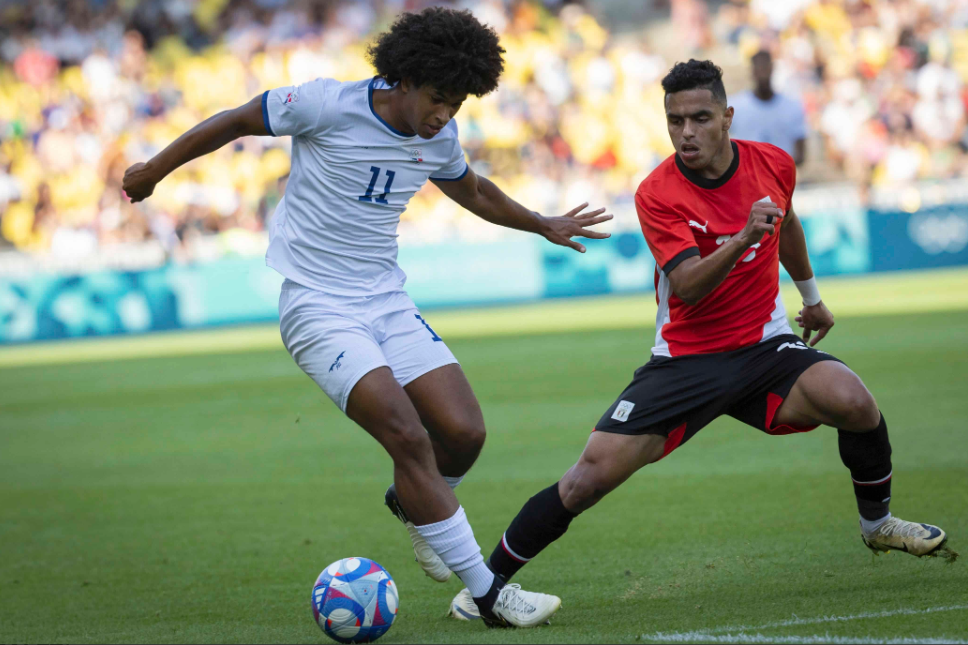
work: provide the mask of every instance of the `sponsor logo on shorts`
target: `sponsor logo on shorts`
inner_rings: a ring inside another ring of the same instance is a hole
[[[631,412],[635,406],[633,402],[621,400],[617,406],[611,418],[620,422],[626,422],[628,419]]]
[[[341,366],[341,360],[344,356],[346,352],[345,351],[340,353],[329,369],[329,372],[333,372],[335,370],[339,370]]]
[[[782,344],[777,348],[777,352],[781,351],[785,349],[790,348],[800,350],[806,350],[810,348],[801,341],[797,341],[796,343],[792,343],[786,342]]]

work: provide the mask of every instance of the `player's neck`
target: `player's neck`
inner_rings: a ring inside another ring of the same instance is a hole
[[[400,132],[411,136],[417,134],[403,117],[403,111],[400,103],[403,97],[397,86],[393,88],[373,91],[373,108],[380,117],[392,127]]]
[[[771,85],[766,87],[757,87],[754,91],[754,96],[758,99],[765,102],[771,101],[775,95],[774,91],[773,91]]]

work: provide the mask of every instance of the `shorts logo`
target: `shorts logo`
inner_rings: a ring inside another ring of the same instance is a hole
[[[805,350],[810,349],[801,341],[797,341],[796,343],[792,343],[786,342],[782,344],[777,348],[777,352],[781,351],[785,349],[790,348],[800,350]]]
[[[329,369],[329,373],[334,371],[334,369],[338,371],[341,366],[341,359],[345,356],[345,351],[341,352]]]
[[[298,87],[295,87],[293,91],[288,93],[285,102],[286,104],[290,104],[299,101]]]
[[[611,418],[620,422],[625,422],[627,421],[632,410],[636,406],[632,401],[621,400],[617,406]]]
[[[422,156],[422,149],[418,148],[414,148],[410,150],[410,155],[411,161],[415,163],[419,163],[423,161]]]

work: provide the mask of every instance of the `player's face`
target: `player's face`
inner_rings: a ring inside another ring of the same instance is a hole
[[[773,69],[773,65],[771,60],[765,57],[761,57],[754,60],[752,67],[752,73],[754,82],[758,87],[765,88],[770,86]]]
[[[684,164],[691,169],[700,170],[710,165],[717,156],[723,151],[732,117],[733,110],[716,101],[711,91],[704,89],[695,89],[666,95],[665,103],[668,129],[672,143]]]
[[[467,96],[443,92],[430,86],[423,87],[410,89],[408,93],[409,117],[411,127],[421,138],[430,139],[437,135],[457,113]]]

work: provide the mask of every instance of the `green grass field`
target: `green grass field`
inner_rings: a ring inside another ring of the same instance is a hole
[[[361,554],[383,563],[399,584],[402,610],[384,642],[895,642],[968,640],[968,565],[893,553],[875,558],[861,544],[849,475],[839,461],[835,431],[823,428],[807,435],[768,437],[728,419],[719,420],[668,459],[647,468],[572,525],[570,532],[520,573],[516,583],[562,596],[564,606],[549,628],[498,632],[443,618],[459,583],[431,583],[414,563],[405,531],[381,505],[392,467],[377,445],[337,411],[280,347],[262,350],[13,366],[0,368],[0,642],[325,642],[308,609],[311,585],[322,568],[338,558]],[[482,457],[458,492],[486,555],[526,498],[557,480],[579,455],[590,429],[648,354],[654,330],[648,327],[591,330],[575,324],[568,332],[466,336],[455,332],[450,343],[481,400],[490,435]],[[968,551],[968,393],[968,329],[963,308],[939,307],[918,314],[844,317],[822,346],[857,370],[877,397],[891,428],[895,469],[893,511],[901,517],[940,524],[955,550]]]

